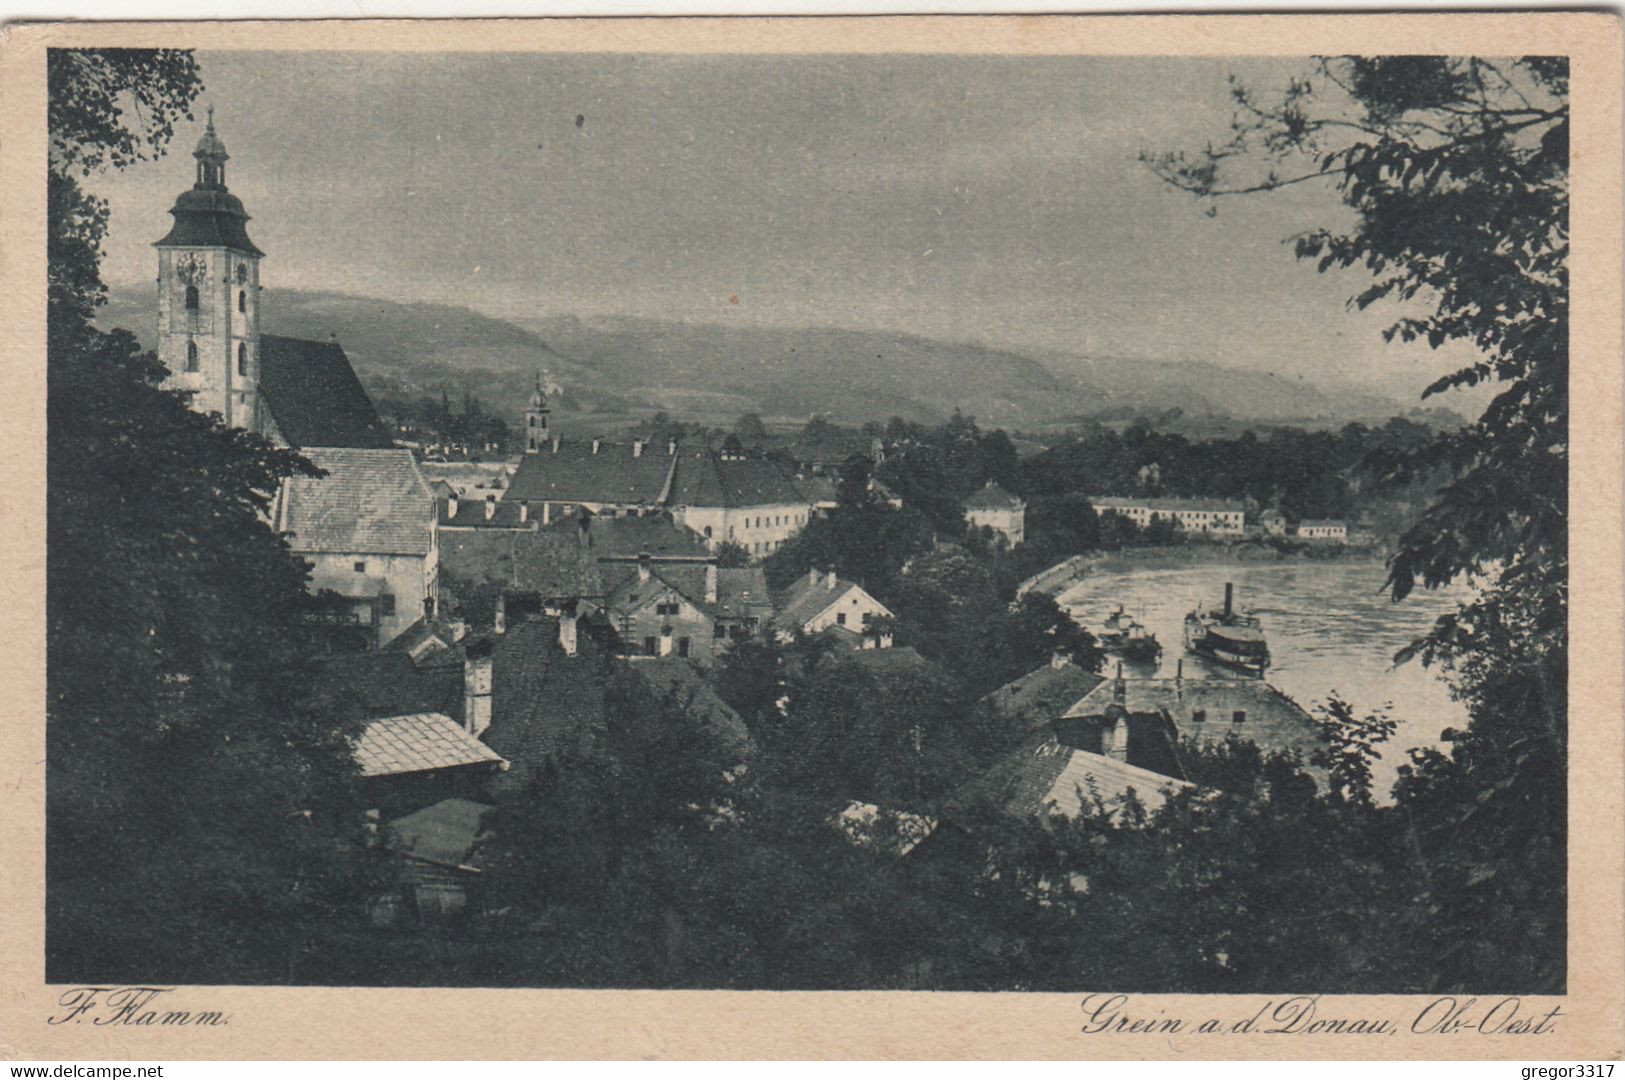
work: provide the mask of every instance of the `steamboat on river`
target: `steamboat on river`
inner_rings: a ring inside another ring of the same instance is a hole
[[[1271,659],[1260,619],[1252,614],[1235,610],[1233,603],[1233,583],[1226,582],[1223,609],[1209,611],[1193,610],[1186,615],[1184,623],[1184,643],[1187,650],[1217,663],[1262,677]]]

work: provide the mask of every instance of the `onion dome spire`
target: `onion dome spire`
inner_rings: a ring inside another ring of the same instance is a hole
[[[247,236],[245,226],[249,219],[240,200],[226,189],[225,164],[230,157],[215,128],[213,105],[208,108],[207,127],[193,154],[197,162],[197,176],[193,188],[180,194],[171,213],[176,220],[170,231],[156,246],[212,247],[228,247],[252,256],[263,255]]]

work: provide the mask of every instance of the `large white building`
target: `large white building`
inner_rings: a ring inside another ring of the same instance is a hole
[[[1241,503],[1227,500],[1197,498],[1127,497],[1097,497],[1090,500],[1098,514],[1114,513],[1127,519],[1143,529],[1160,520],[1171,521],[1185,532],[1217,536],[1244,536],[1244,508]]]

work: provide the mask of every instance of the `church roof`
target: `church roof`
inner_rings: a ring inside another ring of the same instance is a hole
[[[631,445],[600,441],[595,453],[592,441],[562,440],[556,445],[548,442],[537,453],[525,453],[510,483],[505,499],[526,499],[535,504],[546,502],[585,503],[599,505],[658,505],[665,495],[674,459],[654,446],[646,446],[637,454]]]
[[[169,232],[153,246],[160,247],[226,247],[253,256],[263,256],[263,252],[255,246],[246,234],[246,224],[249,219],[239,198],[222,188],[193,188],[182,192],[170,212],[175,220]]]
[[[427,555],[431,547],[434,507],[428,488],[408,450],[317,448],[303,449],[303,455],[327,474],[317,478],[298,476],[287,479],[279,501],[278,529],[287,534],[296,553]]]
[[[263,334],[261,341],[260,391],[283,439],[295,448],[316,447],[389,448],[394,443],[342,349],[336,342],[321,342]]]

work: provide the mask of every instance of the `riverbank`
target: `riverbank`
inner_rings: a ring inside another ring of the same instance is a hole
[[[1022,591],[1036,590],[1055,596],[1093,573],[1153,569],[1176,569],[1205,565],[1382,562],[1388,557],[1386,549],[1376,545],[1358,545],[1295,543],[1278,544],[1256,539],[1246,539],[1232,542],[1194,542],[1182,544],[1128,548],[1077,555],[1023,582]]]

